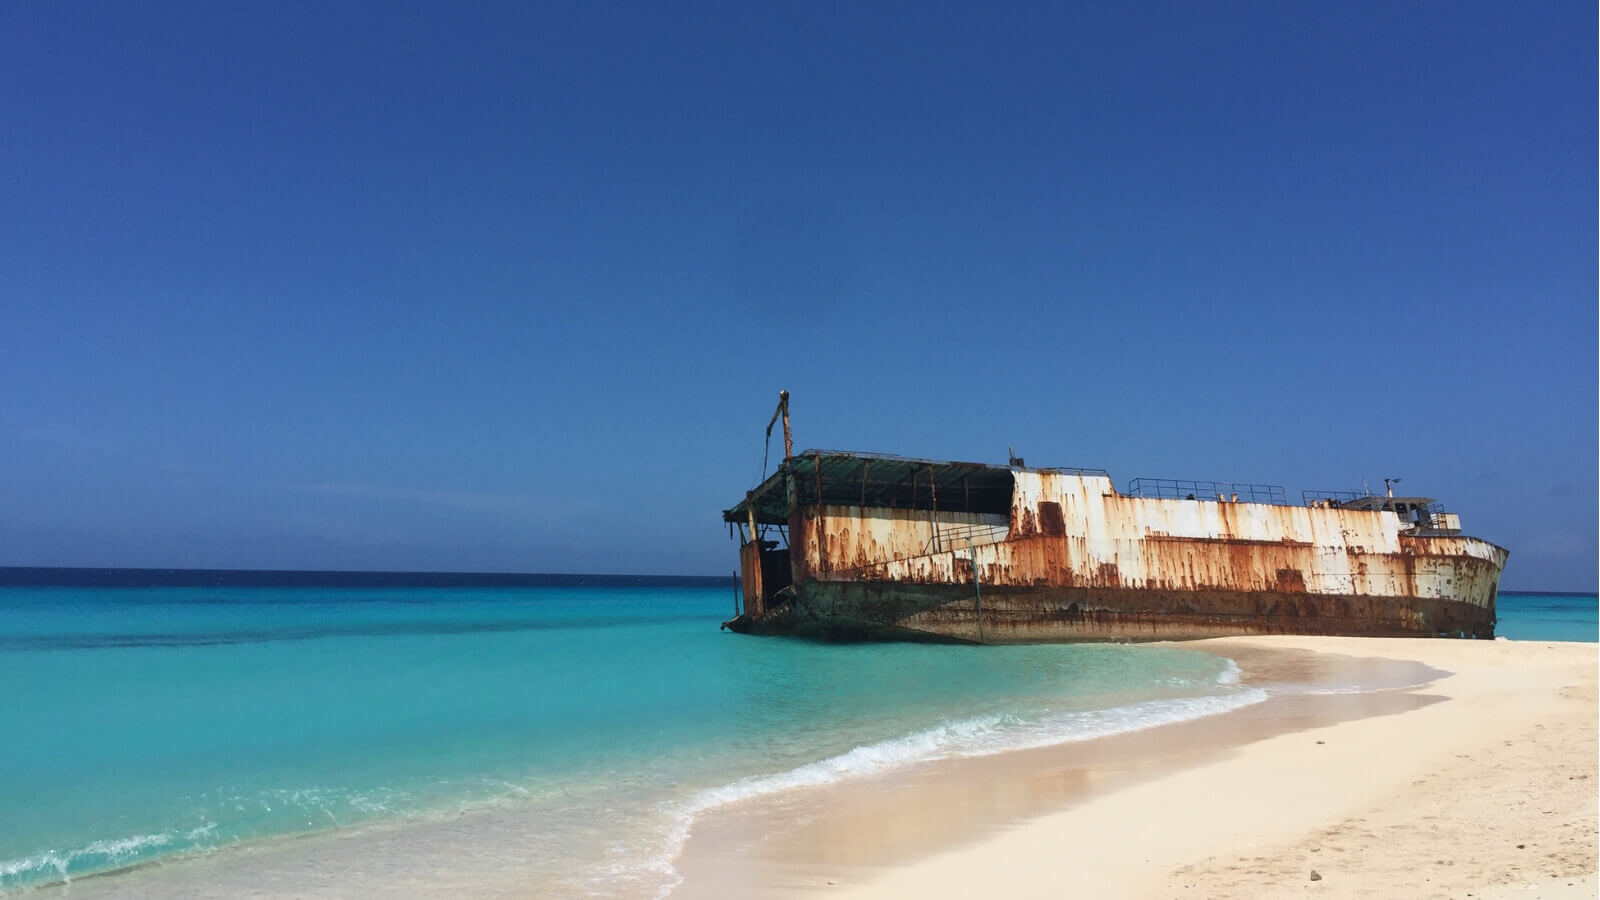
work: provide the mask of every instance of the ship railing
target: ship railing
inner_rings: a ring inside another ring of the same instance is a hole
[[[1009,525],[1005,523],[975,523],[960,526],[936,528],[923,550],[924,556],[947,551],[965,552],[970,546],[988,545],[1002,542],[1009,533]]]
[[[1112,477],[1106,469],[1091,467],[1027,467],[1019,464],[1013,467],[996,464],[933,460],[883,453],[819,449],[806,449],[795,458],[836,457],[903,463],[977,469],[994,469],[1021,468],[1040,472],[1087,476]]]
[[[1130,497],[1170,499],[1218,500],[1280,505],[1290,505],[1284,487],[1267,484],[1152,478],[1140,477],[1129,482],[1124,494]]]
[[[1401,531],[1416,536],[1453,536],[1461,533],[1458,516],[1448,511],[1442,503],[1436,502],[1423,507],[1414,508],[1401,516]],[[1306,506],[1316,508],[1338,508],[1344,503],[1381,497],[1369,491],[1322,491],[1303,491],[1302,496]]]
[[[1415,511],[1416,519],[1410,533],[1416,536],[1455,536],[1461,533],[1459,517],[1445,509],[1442,503],[1434,503]]]
[[[1349,502],[1373,496],[1372,494],[1354,491],[1326,490],[1311,490],[1301,492],[1304,505],[1310,507],[1322,507],[1336,505],[1340,503]]]

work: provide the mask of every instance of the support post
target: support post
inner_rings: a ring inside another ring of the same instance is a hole
[[[968,541],[972,567],[975,593],[975,607],[977,620],[978,642],[984,643],[981,606],[981,582],[974,544],[969,534]]]
[[[828,571],[830,567],[828,562],[824,509],[820,468],[820,453],[814,457],[814,488],[815,494],[814,533],[817,545],[817,552],[816,556],[819,571]]]
[[[758,535],[757,535],[754,493],[747,494],[746,502],[750,539],[753,542],[757,541]]]

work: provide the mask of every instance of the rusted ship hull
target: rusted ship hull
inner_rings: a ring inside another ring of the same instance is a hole
[[[869,640],[940,641],[982,643],[1103,642],[1180,640],[1253,634],[1337,634],[1341,635],[1493,638],[1495,625],[1494,603],[1482,606],[1462,600],[1201,590],[1174,594],[1160,591],[1055,587],[998,587],[977,597],[960,586],[903,584],[890,582],[815,583],[798,586],[794,598],[760,616],[743,615],[728,623],[729,629],[742,633],[776,635],[787,634],[836,641]]]
[[[839,640],[882,639],[999,643],[1172,640],[1267,633],[1491,638],[1494,634],[1497,584],[1508,551],[1455,529],[1424,528],[1388,510],[1241,502],[1234,498],[1152,498],[1119,493],[1099,470],[1041,470],[810,451],[794,459],[724,518],[747,523],[752,539],[743,545],[743,612],[725,626],[750,634],[792,634]],[[788,547],[760,539],[763,521],[784,534]]]

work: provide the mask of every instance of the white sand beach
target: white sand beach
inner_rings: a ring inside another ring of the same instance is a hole
[[[1025,897],[1594,897],[1596,892],[1597,788],[1596,644],[1306,637],[1251,637],[1194,644],[1237,659],[1247,679],[1299,678],[1314,681],[1339,672],[1402,672],[1407,661],[1444,671],[1424,686],[1359,694],[1309,693],[1218,716],[1117,738],[936,765],[870,786],[836,786],[826,795],[766,808],[732,809],[698,824],[678,865],[686,877],[678,896]]]

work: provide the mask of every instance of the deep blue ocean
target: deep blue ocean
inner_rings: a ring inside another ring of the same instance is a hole
[[[0,682],[7,709],[0,759],[0,891],[33,886],[139,863],[312,832],[394,822],[425,822],[484,808],[515,810],[531,823],[518,851],[541,861],[553,893],[651,892],[671,885],[671,859],[696,813],[739,798],[872,774],[926,760],[1064,742],[1223,711],[1262,699],[1224,658],[1178,646],[1064,645],[1016,647],[837,645],[733,636],[716,627],[732,610],[731,590],[725,587],[551,585],[475,587],[0,587]],[[1500,595],[1500,633],[1512,639],[1596,641],[1596,597]]]

